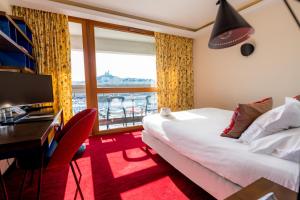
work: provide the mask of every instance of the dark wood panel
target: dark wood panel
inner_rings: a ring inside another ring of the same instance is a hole
[[[52,122],[51,121],[49,122],[38,122],[27,124],[17,124],[19,125],[1,127],[0,144],[0,155],[2,154],[6,154],[6,153],[18,151],[40,147],[41,145],[45,140],[44,134],[46,133],[48,129]]]
[[[53,120],[47,121],[32,122],[24,123],[8,126],[2,126],[0,129],[0,159],[5,154],[39,148],[44,144],[48,137],[48,136],[56,122],[61,116],[61,111],[54,116]]]
[[[296,200],[297,198],[297,193],[291,190],[271,181],[264,178],[260,178],[260,179],[249,185],[238,192],[227,198],[225,199],[228,200],[256,200],[268,193],[270,192],[274,192],[278,200]]]

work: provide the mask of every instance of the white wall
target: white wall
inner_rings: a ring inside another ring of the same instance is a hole
[[[251,102],[261,98],[270,96],[274,97],[275,105],[281,104],[284,100],[284,96],[294,96],[300,94],[300,30],[291,16],[284,4],[282,0],[267,0],[254,8],[248,12],[243,14],[246,19],[255,29],[255,33],[252,38],[256,44],[256,51],[249,57],[243,57],[240,53],[240,45],[230,48],[219,50],[212,50],[207,47],[210,34],[212,27],[210,27],[198,35],[194,42],[194,62],[195,96],[195,107],[218,107],[228,109],[233,109],[238,103],[247,102]],[[298,16],[300,16],[300,3],[295,2],[291,2]]]
[[[9,14],[11,13],[10,4],[8,0],[0,0],[0,10],[5,12]]]

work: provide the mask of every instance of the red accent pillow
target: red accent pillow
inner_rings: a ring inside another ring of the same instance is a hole
[[[298,100],[299,102],[300,100],[300,95],[296,95],[298,96],[292,97]]]
[[[273,101],[271,97],[253,103],[247,104],[239,104],[237,108],[235,110],[233,115],[229,126],[222,132],[221,136],[226,137],[235,138],[239,138],[241,135],[250,125],[255,119],[264,113],[272,109],[273,103]]]
[[[234,127],[236,119],[237,119],[239,112],[239,108],[238,106],[235,110],[233,115],[231,119],[230,125],[226,128],[225,129],[222,134],[222,135],[225,134],[227,135]]]

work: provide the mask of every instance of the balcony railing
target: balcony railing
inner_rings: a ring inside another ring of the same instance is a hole
[[[128,127],[142,124],[142,120],[144,116],[157,112],[157,96],[156,92],[137,92],[133,93],[106,93],[98,94],[98,104],[99,130],[105,130],[117,128]],[[73,88],[73,112],[74,114],[86,108],[86,97],[84,89],[84,86],[77,86]]]

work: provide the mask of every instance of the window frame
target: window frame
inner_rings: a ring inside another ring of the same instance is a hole
[[[102,88],[97,86],[96,73],[96,59],[95,36],[94,31],[95,27],[108,29],[125,32],[135,33],[154,37],[154,32],[146,30],[125,26],[108,23],[70,16],[68,18],[69,22],[80,23],[82,26],[82,32],[83,50],[84,60],[85,78],[86,94],[86,98],[87,108],[96,108],[98,111],[98,94],[115,93],[155,92],[157,92],[157,87],[116,87]],[[103,134],[108,134],[126,132],[142,130],[143,129],[142,125],[120,128],[111,129],[107,130],[99,130],[99,117],[97,117],[93,130],[92,135]]]

